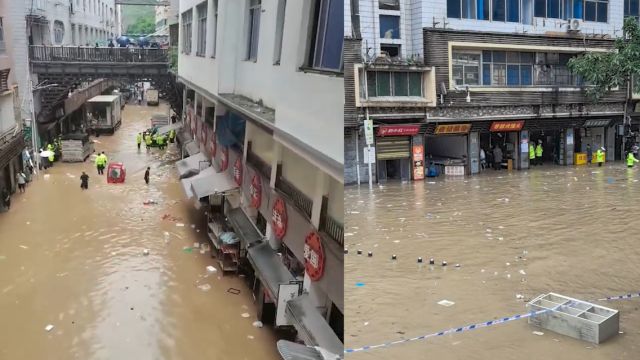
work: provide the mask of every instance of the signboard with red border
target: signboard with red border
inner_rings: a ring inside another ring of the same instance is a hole
[[[240,156],[235,160],[233,171],[234,179],[237,185],[241,186],[242,182],[242,176],[243,172],[242,165],[242,159]]]
[[[320,236],[316,231],[312,231],[305,237],[304,254],[304,258],[305,270],[311,279],[313,281],[317,281],[322,278],[324,271],[325,256]]]
[[[225,146],[223,147],[222,148],[222,154],[221,171],[223,171],[227,170],[228,166],[229,160],[228,148]]]
[[[413,180],[420,180],[424,179],[424,156],[423,145],[415,145],[412,147],[413,167]]]
[[[471,128],[471,124],[446,124],[444,125],[437,125],[435,129],[434,134],[438,135],[449,134],[467,134]]]
[[[491,132],[506,132],[519,131],[523,128],[524,124],[524,120],[521,120],[517,121],[508,121],[492,122],[490,129]]]
[[[259,210],[261,204],[262,196],[262,180],[260,175],[256,171],[252,178],[249,190],[251,202],[251,206]]]
[[[408,125],[386,126],[382,126],[378,127],[377,136],[410,136],[419,134],[420,125],[416,124],[414,125]]]
[[[275,235],[278,240],[282,240],[286,234],[288,217],[287,219],[286,202],[281,198],[277,198],[274,203],[272,210],[272,222],[273,230]]]

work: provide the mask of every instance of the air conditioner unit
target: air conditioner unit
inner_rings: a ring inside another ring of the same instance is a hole
[[[573,32],[577,32],[581,30],[582,20],[580,19],[572,18],[574,19],[569,19],[568,24],[568,31]]]

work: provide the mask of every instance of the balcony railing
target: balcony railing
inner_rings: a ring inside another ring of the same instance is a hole
[[[328,197],[324,196],[322,205],[319,230],[324,233],[337,242],[340,246],[344,246],[344,225],[328,214]]]
[[[295,187],[295,186],[279,175],[276,180],[276,189],[278,189],[292,201],[293,205],[301,211],[305,215],[310,219],[313,205],[313,201],[302,192]]]
[[[10,71],[10,69],[4,69],[0,70],[0,93],[4,92],[9,90],[8,79]]]
[[[169,63],[169,49],[129,48],[110,48],[55,46],[31,45],[29,49],[30,60],[38,62],[105,62],[136,63]]]

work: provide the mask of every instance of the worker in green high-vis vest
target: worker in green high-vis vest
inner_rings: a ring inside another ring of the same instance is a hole
[[[536,147],[535,152],[536,161],[538,165],[542,165],[543,163],[542,157],[543,153],[542,140],[538,140],[538,143]]]
[[[529,161],[530,165],[536,165],[535,160],[535,149],[532,143],[529,143]]]
[[[629,152],[627,156],[626,162],[628,168],[633,168],[635,162],[639,162],[639,160],[635,158],[632,152]]]

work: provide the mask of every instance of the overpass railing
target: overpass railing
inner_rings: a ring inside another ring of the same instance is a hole
[[[30,60],[36,62],[83,62],[136,63],[169,63],[169,49],[136,48],[122,48],[116,47],[112,48],[104,47],[53,46],[38,45],[30,45],[29,50]]]

